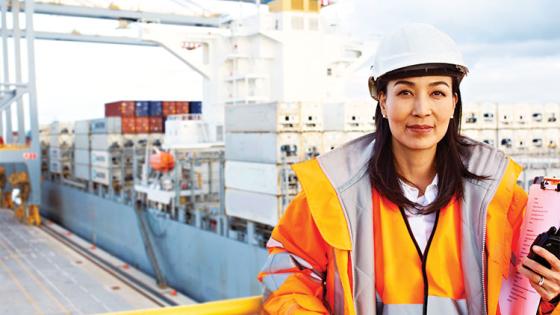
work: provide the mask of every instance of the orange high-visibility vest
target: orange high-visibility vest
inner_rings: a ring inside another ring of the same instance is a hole
[[[461,264],[460,241],[461,229],[460,205],[454,200],[447,206],[436,213],[436,218],[432,234],[423,253],[416,243],[404,211],[375,191],[373,195],[374,215],[374,227],[377,232],[374,236],[375,266],[377,271],[375,280],[376,291],[383,306],[384,314],[407,314],[411,312],[419,314],[439,314],[443,312],[447,314],[467,314],[466,301]]]

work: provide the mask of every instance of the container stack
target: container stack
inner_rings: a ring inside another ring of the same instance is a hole
[[[71,175],[72,163],[72,150],[74,138],[73,131],[73,123],[53,122],[50,127],[49,136],[50,139],[49,144],[49,171],[50,173],[59,175],[63,177],[67,177]]]
[[[371,102],[348,101],[343,103],[327,103],[323,104],[323,109],[324,131],[322,135],[323,142],[322,153],[328,152],[345,143],[375,131],[375,103]]]
[[[478,141],[486,143],[499,149],[508,155],[513,155],[515,159],[525,166],[526,170],[520,177],[519,181],[527,189],[535,176],[552,176],[560,172],[553,168],[548,167],[549,157],[555,158],[559,152],[560,136],[560,105],[555,103],[541,104],[532,104],[518,103],[514,104],[482,102],[467,104],[463,107],[463,115],[461,123],[461,133],[466,136]],[[530,161],[529,165],[524,161]]]
[[[131,126],[123,127],[121,117],[110,117],[106,118],[91,120],[90,124],[91,132],[91,166],[92,164],[91,178],[94,183],[115,187],[122,182],[121,162],[122,150],[124,143],[124,138],[122,132],[124,128],[131,128]]]
[[[226,107],[226,115],[225,190],[225,206],[227,215],[259,223],[273,226],[277,223],[285,208],[297,193],[298,185],[295,175],[289,166],[300,160],[303,154],[301,146],[301,108],[299,103],[284,103],[276,102],[264,104],[233,105]],[[309,125],[311,131],[314,127]]]
[[[91,179],[90,144],[90,120],[83,120],[75,122],[74,158],[74,177],[81,180],[90,181]]]

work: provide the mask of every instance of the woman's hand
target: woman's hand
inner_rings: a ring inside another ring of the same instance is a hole
[[[545,259],[552,267],[549,269],[535,261],[526,257],[518,267],[518,271],[526,277],[527,277],[532,287],[537,291],[544,301],[548,302],[557,297],[560,293],[560,260],[555,256],[544,248],[537,246],[533,246],[533,251],[538,255]]]

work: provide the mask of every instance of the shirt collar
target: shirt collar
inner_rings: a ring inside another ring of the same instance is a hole
[[[437,198],[438,192],[438,175],[436,174],[433,179],[431,183],[427,186],[425,191],[424,196],[419,197],[419,191],[417,188],[410,185],[399,179],[399,182],[406,198],[410,201],[416,203],[420,200],[422,201],[421,204],[425,206],[433,202]]]

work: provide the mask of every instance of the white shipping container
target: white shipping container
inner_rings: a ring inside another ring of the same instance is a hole
[[[515,105],[514,124],[514,128],[522,128],[527,129],[531,127],[531,117],[532,113],[531,109],[532,105],[528,104],[521,103]]]
[[[299,103],[293,103],[273,102],[275,103],[254,104],[234,105],[226,106],[225,123],[225,132],[296,132],[301,130],[300,107]]]
[[[284,193],[291,194],[297,193],[297,180],[293,171],[288,167],[284,168],[275,164],[256,163],[252,163],[233,161],[226,161],[225,168],[225,186],[228,188],[257,192],[268,194],[274,194],[279,195]]]
[[[479,138],[480,133],[479,130],[475,129],[461,129],[461,130],[460,134],[464,136],[472,139],[478,141],[480,141],[480,136]]]
[[[477,140],[497,148],[498,147],[498,143],[497,139],[498,135],[498,131],[495,129],[484,129],[486,130],[482,130],[478,131]]]
[[[546,141],[545,137],[546,131],[545,129],[540,129],[532,128],[527,134],[528,138],[528,140],[527,138],[529,148],[528,151],[529,154],[534,154],[543,153],[547,152]]]
[[[80,179],[89,181],[90,179],[91,181],[91,175],[90,173],[91,169],[90,165],[84,164],[74,164],[74,177]]]
[[[476,103],[468,103],[463,106],[462,110],[461,125],[462,130],[476,130],[480,129],[481,118],[481,114],[480,105]]]
[[[71,159],[71,150],[67,148],[53,147],[49,147],[49,159],[52,160],[66,161]]]
[[[323,108],[321,104],[317,103],[307,102],[301,102],[300,107],[301,131],[322,131],[324,127],[323,120],[323,111],[322,113]]]
[[[322,142],[323,138],[322,133],[318,132],[305,132],[301,134],[301,147],[302,147],[300,159],[305,160],[311,159],[318,156],[323,153],[323,144]]]
[[[55,121],[50,124],[49,128],[50,132],[48,132],[52,135],[63,134],[73,134],[74,124],[73,122],[63,122]]]
[[[113,161],[111,152],[107,151],[91,151],[91,157],[90,161],[92,166],[99,167],[108,168],[116,164],[117,163],[113,163]]]
[[[498,148],[503,151],[507,154],[512,154],[514,151],[515,142],[514,135],[514,130],[508,129],[499,129],[498,132]]]
[[[109,186],[113,181],[119,181],[121,178],[121,173],[120,169],[111,169],[100,167],[92,167],[91,170],[91,179],[93,182]]]
[[[234,189],[226,189],[225,196],[225,210],[227,215],[272,226],[276,225],[293,196],[281,197],[274,195],[251,192]]]
[[[106,151],[113,147],[118,147],[122,148],[124,139],[122,135],[118,134],[91,134],[91,142],[90,146],[91,150]]]
[[[543,119],[545,126],[545,128],[560,128],[560,104],[554,103],[547,103],[542,107],[543,115]]]
[[[108,118],[95,119],[90,121],[90,128],[92,134],[122,134],[122,121],[120,117],[106,117]]]
[[[48,137],[50,137],[49,142],[49,146],[52,147],[59,147],[63,148],[72,146],[73,142],[73,135],[69,134],[52,134]]]
[[[226,133],[225,160],[242,161],[260,163],[282,163],[282,157],[285,157],[286,163],[293,163],[299,161],[303,155],[300,134],[291,132],[281,133]]]
[[[196,120],[181,120],[179,119],[173,120],[169,119],[165,123],[165,134],[163,142],[165,148],[183,148],[200,146],[210,144],[210,133],[208,124],[202,121]]]
[[[90,148],[90,136],[85,134],[76,134],[74,137],[74,148],[76,149],[89,150]]]
[[[77,164],[83,164],[87,165],[91,164],[90,161],[90,150],[76,149],[74,151],[74,163]]]
[[[324,131],[371,131],[371,123],[372,115],[368,111],[367,107],[365,107],[364,103],[350,102],[343,103],[326,103],[323,105],[324,121]]]
[[[339,132],[333,131],[335,132],[326,132],[322,133],[323,138],[322,141],[323,145],[323,149],[322,152],[325,153],[331,151],[345,143],[345,133],[343,132]]]
[[[550,129],[545,129],[544,138],[545,144],[545,148],[546,152],[553,153],[558,151],[560,147],[560,129],[554,128],[548,128]]]
[[[486,102],[478,105],[479,112],[480,116],[480,121],[478,125],[480,129],[498,129],[498,103]]]
[[[515,105],[509,104],[500,103],[499,105],[498,103],[498,128],[500,129],[509,128],[513,128],[514,119],[515,115]]]
[[[531,140],[530,134],[530,130],[520,129],[516,129],[518,130],[515,130],[513,134],[514,134],[513,139],[514,137],[514,145],[513,149],[515,153],[520,154],[524,154],[529,153],[530,144]]]
[[[49,163],[49,172],[57,174],[63,174],[69,172],[70,172],[71,165],[70,162],[61,161],[57,160],[50,160]]]
[[[81,121],[76,121],[74,127],[74,133],[77,135],[89,135],[90,133],[90,121],[88,120],[79,120]]]

